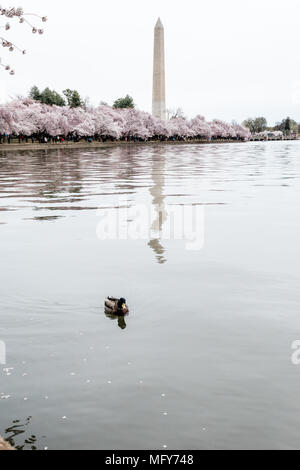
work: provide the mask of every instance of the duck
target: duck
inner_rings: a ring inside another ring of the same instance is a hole
[[[117,316],[120,315],[126,315],[129,313],[129,309],[126,303],[126,299],[122,297],[119,299],[112,297],[107,297],[105,300],[105,309],[106,313],[108,313],[113,314]]]

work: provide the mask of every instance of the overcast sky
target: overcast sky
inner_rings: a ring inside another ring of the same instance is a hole
[[[189,118],[201,113],[208,119],[216,118],[241,121],[250,116],[264,115],[271,124],[289,115],[300,122],[300,61],[299,57],[300,25],[300,0],[210,0],[206,2],[199,0],[105,0],[67,0],[20,0],[20,4],[29,12],[35,12],[48,15],[44,36],[34,36],[25,25],[19,25],[15,19],[11,32],[3,34],[28,51],[28,55],[22,57],[3,48],[2,60],[11,64],[16,70],[16,77],[11,77],[1,69],[0,96],[2,102],[17,95],[25,95],[34,83],[41,88],[48,86],[61,91],[66,88],[78,89],[83,96],[89,96],[92,104],[98,105],[102,100],[111,104],[115,99],[128,93],[133,96],[138,108],[151,112],[153,45],[153,28],[159,15],[165,27],[167,87],[167,108],[181,107]]]

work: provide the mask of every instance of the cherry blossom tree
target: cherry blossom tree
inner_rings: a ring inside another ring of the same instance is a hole
[[[169,134],[172,138],[173,137],[181,139],[184,139],[188,137],[192,137],[195,135],[193,130],[188,120],[183,117],[178,117],[170,119],[168,122],[167,120],[169,130]]]
[[[200,138],[210,139],[212,134],[212,130],[209,124],[209,123],[206,122],[204,117],[200,115],[199,115],[192,119],[191,122],[191,126],[194,132],[194,135]]]
[[[246,127],[242,125],[236,124],[233,125],[237,137],[242,140],[249,140],[251,136],[251,134],[250,130]]]
[[[17,19],[20,24],[25,24],[31,28],[33,34],[38,34],[42,35],[44,32],[44,30],[32,24],[31,18],[37,18],[43,22],[48,21],[46,16],[41,16],[31,13],[25,13],[22,7],[9,7],[7,8],[0,6],[0,15],[7,19],[6,23],[1,25],[0,28],[1,29],[7,32],[11,29],[11,24],[8,20],[13,20]],[[26,54],[26,50],[21,48],[5,37],[4,38],[0,32],[0,44],[3,48],[7,48],[11,52],[16,50],[23,54]],[[0,57],[0,65],[7,71],[14,76],[15,72],[8,64],[4,64]]]
[[[151,136],[149,131],[145,124],[143,113],[134,109],[127,109],[123,111],[125,120],[122,136],[129,138],[131,137],[146,140]]]
[[[118,119],[119,113],[112,109],[108,106],[100,105],[97,109],[93,111],[92,117],[94,122],[95,130],[96,135],[103,137],[107,137],[110,136],[116,139],[120,139],[122,131],[124,127],[124,119]]]

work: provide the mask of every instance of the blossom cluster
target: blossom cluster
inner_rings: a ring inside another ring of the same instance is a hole
[[[200,115],[190,120],[181,117],[163,121],[146,112],[135,109],[115,109],[105,105],[90,109],[53,106],[46,105],[30,99],[19,99],[0,106],[0,134],[29,136],[36,135],[60,136],[97,137],[111,138],[116,140],[136,138],[141,140],[158,139],[164,140],[169,138],[182,139],[204,139],[209,140],[213,137],[217,138],[247,140],[250,136],[249,130],[241,125],[235,124],[229,124],[220,120],[215,120],[208,122]]]

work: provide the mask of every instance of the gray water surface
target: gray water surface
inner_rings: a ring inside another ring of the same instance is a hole
[[[19,446],[55,449],[299,449],[300,415],[300,368],[291,363],[291,343],[300,338],[300,271],[299,262],[300,142],[256,143],[211,145],[145,145],[81,151],[61,149],[0,154],[0,340],[6,344],[8,362],[0,368],[0,433]],[[97,227],[105,210],[118,214],[123,205],[130,208],[136,204],[162,209],[157,227],[158,235],[148,239],[101,241],[97,236]],[[167,221],[170,207],[201,207],[204,219],[204,247],[198,251],[188,251],[184,240],[164,240],[159,233]],[[132,311],[123,323],[105,317],[103,303],[106,295],[125,296]]]

